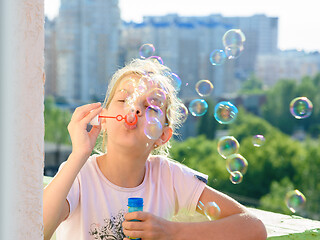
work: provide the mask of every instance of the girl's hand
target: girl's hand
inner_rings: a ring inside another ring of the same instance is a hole
[[[150,213],[138,211],[137,212],[133,212],[125,214],[125,220],[122,224],[124,234],[128,237],[133,238],[140,238],[143,240],[173,240],[174,238],[173,226],[174,222],[171,222],[164,219],[156,216]],[[131,240],[128,238],[124,238],[124,240]],[[138,221],[130,221],[132,220],[140,220]]]
[[[93,126],[90,132],[87,131],[87,126],[92,119],[102,111],[101,103],[94,103],[78,107],[73,114],[70,122],[68,125],[68,130],[71,138],[72,144],[72,153],[87,159],[90,155],[95,145],[98,136],[101,130],[101,125],[97,126]]]

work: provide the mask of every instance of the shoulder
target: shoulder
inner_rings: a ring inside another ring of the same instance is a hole
[[[150,170],[153,172],[158,171],[156,172],[161,172],[162,175],[167,175],[173,178],[179,177],[178,178],[185,176],[184,177],[198,178],[197,179],[207,183],[208,176],[204,174],[192,169],[185,165],[173,159],[164,156],[158,155],[154,155],[149,157],[148,162],[149,162]]]
[[[148,160],[149,161],[151,166],[167,167],[168,168],[171,170],[176,171],[174,170],[190,171],[194,171],[194,170],[183,164],[175,160],[165,156],[159,155],[153,155],[149,157]]]
[[[152,155],[148,158],[148,162],[152,169],[153,168],[160,168],[164,170],[171,170],[177,167],[179,167],[183,165],[178,162],[165,156],[157,155]]]

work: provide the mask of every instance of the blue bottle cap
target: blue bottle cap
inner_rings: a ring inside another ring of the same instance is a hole
[[[128,198],[128,207],[139,207],[143,206],[143,198]]]

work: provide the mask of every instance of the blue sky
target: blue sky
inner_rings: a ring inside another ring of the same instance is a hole
[[[309,51],[320,50],[320,15],[318,11],[317,1],[313,0],[296,1],[292,0],[222,0],[218,1],[214,0],[198,0],[194,1],[178,0],[160,0],[156,1],[150,0],[119,0],[119,4],[122,18],[127,21],[141,21],[143,16],[148,15],[164,15],[170,13],[176,13],[183,16],[200,16],[219,13],[225,16],[251,16],[255,14],[265,14],[271,17],[279,17],[279,47],[282,49],[290,49],[294,48]],[[45,0],[45,12],[51,18],[57,15],[60,2],[60,0]]]

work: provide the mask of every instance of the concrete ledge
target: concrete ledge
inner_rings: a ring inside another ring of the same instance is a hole
[[[43,181],[43,187],[47,186],[51,180],[53,178],[51,177],[44,176]]]
[[[293,216],[270,212],[252,208],[248,209],[256,216],[265,224],[267,231],[268,235],[268,239],[273,240],[313,240],[320,239],[320,221],[317,221],[308,219],[293,215]],[[200,214],[197,216],[177,216],[173,221],[202,221],[207,219]],[[43,180],[43,185],[46,186],[50,182],[52,178],[45,176]],[[55,240],[55,235],[50,239]]]
[[[317,221],[308,219],[293,215],[292,216],[260,210],[258,209],[248,208],[251,212],[262,220],[265,225],[267,229],[268,235],[268,239],[277,240],[302,239],[306,240],[311,239],[320,239],[320,221]]]

